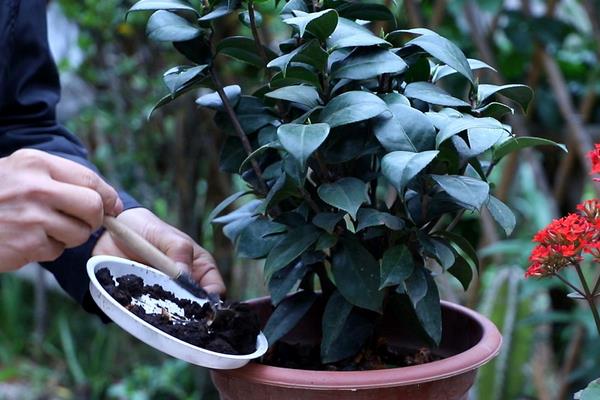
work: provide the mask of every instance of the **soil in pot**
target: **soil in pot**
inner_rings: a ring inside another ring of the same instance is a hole
[[[178,298],[172,292],[164,290],[160,285],[146,285],[141,277],[132,274],[121,276],[115,280],[108,268],[102,268],[96,274],[97,279],[106,291],[119,303],[133,314],[168,334],[195,346],[220,353],[236,355],[250,354],[256,350],[256,338],[260,331],[258,316],[245,303],[228,303],[216,315],[209,303],[200,304],[191,300]]]

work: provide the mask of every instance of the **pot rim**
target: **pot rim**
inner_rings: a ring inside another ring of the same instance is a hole
[[[219,374],[224,374],[230,377],[267,385],[300,388],[309,388],[313,390],[326,390],[330,389],[349,390],[364,388],[381,388],[414,385],[443,379],[459,375],[475,370],[499,354],[502,343],[502,337],[496,326],[486,317],[475,311],[460,305],[446,301],[441,301],[443,307],[455,310],[474,320],[482,328],[482,337],[474,346],[465,351],[450,357],[420,365],[406,367],[363,371],[321,371],[294,369],[270,366],[252,362],[239,369],[218,371]]]

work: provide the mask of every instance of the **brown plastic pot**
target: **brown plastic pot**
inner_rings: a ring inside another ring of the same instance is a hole
[[[235,370],[211,370],[212,380],[219,391],[221,400],[426,400],[466,400],[478,368],[497,356],[503,339],[494,324],[482,315],[465,307],[442,301],[443,339],[436,354],[446,357],[440,360],[421,365],[390,369],[363,371],[317,371],[283,368],[264,365],[254,362]],[[301,322],[298,327],[283,339],[292,343],[319,340],[320,329],[318,324],[319,310],[313,310]],[[395,341],[415,350],[423,345],[413,331],[415,327],[402,326],[402,321],[394,320],[387,323],[386,334],[387,338],[399,338]],[[249,301],[255,308],[264,323],[273,310],[268,297]]]

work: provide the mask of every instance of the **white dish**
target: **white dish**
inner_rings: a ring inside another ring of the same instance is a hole
[[[159,271],[139,263],[118,257],[106,256],[94,256],[87,262],[87,270],[90,280],[90,290],[92,297],[102,311],[119,326],[132,335],[150,346],[174,357],[196,365],[216,369],[235,369],[243,366],[253,359],[260,357],[267,351],[268,343],[262,331],[257,338],[256,352],[246,355],[233,355],[218,353],[195,346],[169,335],[131,313],[108,294],[96,277],[96,272],[102,268],[107,268],[114,278],[129,274],[133,274],[142,278],[147,285],[158,284],[166,290],[172,292],[176,297],[196,301],[202,304],[205,300],[198,299],[180,287],[166,275]]]

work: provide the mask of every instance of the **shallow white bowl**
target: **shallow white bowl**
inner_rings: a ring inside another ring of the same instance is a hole
[[[159,271],[134,261],[112,256],[94,256],[88,260],[87,269],[90,280],[90,291],[94,300],[102,311],[119,326],[132,335],[150,346],[174,357],[196,365],[216,369],[235,369],[243,366],[253,359],[260,357],[267,351],[268,343],[262,331],[257,338],[257,347],[255,352],[247,355],[231,355],[214,352],[195,346],[169,335],[136,316],[116,301],[102,286],[98,281],[95,274],[99,269],[107,268],[115,278],[132,273],[142,278],[147,285],[158,284],[166,290],[172,292],[179,298],[192,300],[202,303],[206,301],[200,300],[180,287],[166,275]]]

